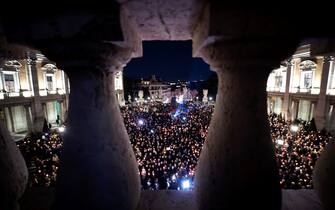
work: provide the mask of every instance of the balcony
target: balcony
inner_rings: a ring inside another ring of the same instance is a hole
[[[309,94],[316,95],[320,93],[320,88],[315,87],[311,88],[305,88],[295,87],[291,87],[290,89],[290,93],[304,93]]]
[[[266,90],[268,91],[266,92],[285,92],[285,89],[281,87],[270,87],[268,86]]]

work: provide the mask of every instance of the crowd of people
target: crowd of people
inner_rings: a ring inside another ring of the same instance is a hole
[[[203,143],[205,139],[213,110],[213,105],[204,105],[192,103],[182,105],[174,106],[170,104],[157,104],[149,106],[130,106],[122,108],[122,113],[129,136],[138,163],[142,186],[145,189],[167,189],[190,188],[192,187],[195,169]],[[185,181],[191,184],[184,185]]]
[[[138,164],[142,188],[155,190],[160,189],[192,189],[197,162],[208,131],[209,124],[214,110],[214,105],[188,102],[184,104],[172,104],[152,103],[145,105],[130,105],[121,107],[121,112]],[[285,189],[293,189],[312,188],[312,174],[315,163],[328,142],[332,137],[325,132],[316,130],[308,123],[302,121],[298,122],[286,122],[280,115],[269,114],[270,129],[278,164],[281,186]],[[17,143],[27,163],[29,171],[29,186],[54,186],[59,165],[60,151],[63,144],[60,133],[52,132],[37,136],[31,136]]]
[[[313,188],[312,183],[312,175],[315,164],[322,151],[330,140],[333,139],[331,135],[324,131],[318,131],[312,121],[307,123],[303,121],[287,122],[280,115],[270,114],[269,117],[271,136],[275,146],[275,152],[277,159],[281,186],[285,189],[301,189],[303,188],[308,189]]]
[[[60,150],[61,150],[63,143],[61,136],[58,132],[54,131],[49,133],[37,134],[28,136],[23,140],[17,142],[17,146],[18,146],[26,162],[29,174],[28,179],[28,187],[37,186],[54,186],[56,181],[57,173],[59,165]]]

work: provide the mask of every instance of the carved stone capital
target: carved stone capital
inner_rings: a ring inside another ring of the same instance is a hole
[[[334,61],[334,56],[324,56],[323,58],[323,62],[326,63],[327,62]]]

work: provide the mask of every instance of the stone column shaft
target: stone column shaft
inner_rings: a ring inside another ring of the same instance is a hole
[[[120,112],[118,103],[115,94],[113,73],[96,70],[89,70],[81,69],[76,72],[71,72],[68,74],[71,82],[71,89],[69,109],[69,120],[65,135],[64,147],[61,159],[60,169],[56,191],[56,209],[94,209],[105,210],[109,209],[128,210],[135,209],[138,203],[140,194],[140,182],[138,174],[138,167]]]
[[[1,209],[6,210],[19,210],[19,199],[23,194],[25,190],[28,180],[28,171],[26,166],[25,161],[22,156],[14,141],[10,136],[8,131],[0,121],[0,185]]]
[[[25,107],[26,117],[27,124],[28,128],[28,131],[31,132],[33,131],[33,126],[31,117],[30,110],[28,105],[23,106]]]
[[[331,62],[333,59],[333,57],[325,57],[324,60],[321,77],[320,91],[317,103],[315,113],[315,117],[314,115],[316,125],[319,130],[320,130],[326,127],[326,120],[327,100],[327,94],[326,96],[327,90],[327,85],[330,67]]]
[[[39,91],[38,76],[38,74],[36,66],[36,57],[32,56],[29,58],[28,59],[28,64],[31,71],[32,80],[34,96],[32,100],[32,109],[33,127],[33,131],[36,132],[41,132],[43,129],[44,119],[44,115],[41,102]]]
[[[287,63],[286,79],[285,90],[283,104],[282,111],[286,120],[291,119],[290,107],[290,96],[289,98],[290,91],[289,93],[290,89],[291,76],[292,66],[293,66],[290,60]]]
[[[210,209],[244,209],[249,206],[256,207],[260,209],[280,209],[281,201],[281,190],[279,184],[279,179],[275,159],[273,145],[270,136],[266,108],[266,87],[267,75],[265,71],[260,73],[255,71],[263,68],[260,66],[253,69],[223,69],[217,71],[219,80],[218,93],[218,97],[216,101],[215,110],[209,129],[209,133],[202,150],[196,174],[196,190],[199,210]]]

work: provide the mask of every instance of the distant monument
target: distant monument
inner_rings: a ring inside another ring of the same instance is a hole
[[[207,103],[208,101],[208,90],[207,89],[203,89],[203,101],[202,99],[203,103]]]
[[[139,102],[142,102],[140,103],[144,102],[143,95],[143,90],[139,90],[138,94],[139,98]]]

